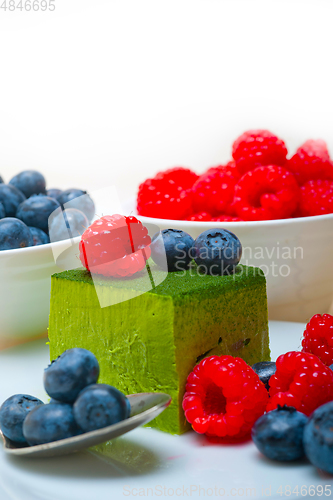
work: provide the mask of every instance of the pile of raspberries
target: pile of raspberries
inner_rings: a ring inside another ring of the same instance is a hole
[[[313,216],[333,213],[333,163],[330,158],[326,143],[322,140],[308,140],[302,144],[291,158],[287,159],[288,152],[284,141],[267,130],[250,130],[241,135],[232,145],[232,160],[225,165],[219,165],[209,169],[199,176],[188,168],[177,167],[158,173],[153,179],[148,179],[139,186],[137,198],[137,213],[144,216],[175,220],[206,221],[254,221]]]

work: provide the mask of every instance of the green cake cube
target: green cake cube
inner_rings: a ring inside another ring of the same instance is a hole
[[[235,273],[229,276],[200,275],[194,267],[185,272],[169,273],[164,281],[151,290],[133,298],[133,290],[140,290],[141,277],[125,280],[92,278],[86,270],[81,269],[68,271],[53,275],[51,282],[51,306],[49,326],[50,356],[53,360],[68,348],[81,347],[92,351],[99,360],[101,370],[99,382],[113,385],[126,394],[142,392],[164,392],[170,394],[172,401],[171,406],[152,422],[150,426],[175,434],[180,434],[191,427],[186,423],[181,404],[188,374],[204,356],[227,354],[243,358],[248,364],[270,359],[266,288],[265,277],[259,268],[237,266]],[[95,289],[96,285],[111,294],[121,294],[122,302],[101,308]],[[154,269],[155,276],[159,271]]]

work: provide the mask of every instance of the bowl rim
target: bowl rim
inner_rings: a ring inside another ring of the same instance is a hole
[[[61,240],[56,242],[48,243],[41,245],[32,246],[21,248],[5,250],[0,251],[0,260],[2,256],[6,257],[18,254],[26,256],[30,253],[35,252],[33,253],[37,254],[44,251],[50,250],[54,247],[57,248],[63,246],[68,246],[68,242],[71,242],[71,245],[75,245],[80,242],[81,236],[76,237],[71,239]]]
[[[207,226],[220,228],[227,225],[238,227],[254,228],[258,226],[263,228],[275,226],[290,225],[298,223],[305,224],[309,222],[328,220],[333,219],[333,213],[314,216],[280,219],[256,221],[197,221],[179,220],[155,218],[141,215],[135,213],[134,215],[148,223],[157,224],[162,222],[163,224],[170,223],[175,225],[184,225],[184,223],[201,227]]]

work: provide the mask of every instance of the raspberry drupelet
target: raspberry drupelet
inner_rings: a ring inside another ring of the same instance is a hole
[[[333,316],[329,314],[319,315],[321,314],[316,314],[309,321],[304,332],[302,342],[302,351],[314,354],[326,365],[329,366],[333,364]]]
[[[293,175],[284,168],[276,165],[271,165],[259,167],[246,173],[239,181],[235,187],[235,195],[232,207],[236,212],[239,218],[250,221],[280,219],[291,217],[295,211],[297,207],[299,199],[299,187]]]
[[[280,356],[276,362],[276,372],[270,379],[269,383],[270,389],[269,391],[270,397],[267,407],[267,411],[276,409],[278,405],[283,406],[285,405],[293,407],[304,414],[309,415],[319,406],[333,400],[333,371],[322,363],[317,356],[308,353],[292,351]]]
[[[282,166],[286,163],[287,149],[284,142],[268,130],[250,130],[245,132],[239,137],[237,138],[232,147],[232,155],[237,164],[237,168],[241,174],[243,174],[259,166],[266,165],[278,165]]]
[[[212,436],[240,439],[248,436],[255,421],[264,413],[268,399],[268,394],[264,384],[260,381],[258,376],[244,360],[227,355],[223,356],[213,356],[206,358],[199,363],[190,374],[187,379],[186,390],[183,400],[183,407],[186,418],[196,432]]]
[[[151,253],[150,245],[151,241],[146,227],[138,220],[134,216],[127,217],[116,214],[115,215],[102,217],[94,222],[83,234],[79,245],[80,253],[80,259],[84,267],[93,274],[100,274],[105,276],[122,277],[128,277],[143,269]]]

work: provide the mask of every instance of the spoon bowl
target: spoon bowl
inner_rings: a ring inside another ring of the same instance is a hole
[[[151,421],[167,408],[171,402],[171,398],[168,394],[160,393],[139,393],[127,396],[130,402],[131,408],[131,416],[127,419],[112,425],[76,436],[57,441],[34,446],[22,445],[15,443],[5,437],[0,430],[0,434],[3,440],[5,452],[11,455],[36,458],[58,456],[77,452],[113,439]]]

